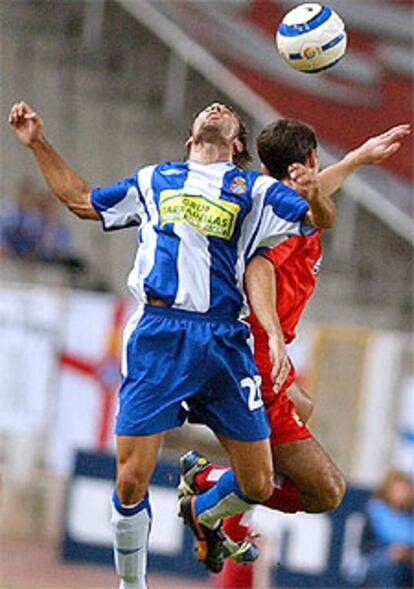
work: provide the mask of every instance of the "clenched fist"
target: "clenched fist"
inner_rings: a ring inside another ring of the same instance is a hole
[[[21,101],[12,106],[9,116],[9,123],[13,126],[20,141],[29,148],[35,143],[43,138],[43,121],[31,107],[25,102]]]

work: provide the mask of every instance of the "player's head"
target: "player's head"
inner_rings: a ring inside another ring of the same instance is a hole
[[[374,494],[374,496],[388,504],[395,509],[400,510],[412,511],[414,503],[414,486],[412,481],[405,473],[395,470],[390,470],[385,475],[381,484]]]
[[[298,120],[285,118],[273,122],[268,125],[262,130],[257,139],[257,146],[258,154],[262,164],[263,171],[280,180],[289,179],[289,166],[295,163],[300,163],[313,168],[317,168],[318,164],[316,153],[317,145],[317,141],[315,132],[312,127]]]
[[[188,151],[194,145],[205,143],[213,143],[231,146],[233,162],[241,168],[246,168],[251,161],[251,157],[247,148],[247,129],[237,113],[230,107],[216,102],[205,108],[194,117],[190,132],[190,136],[186,144]]]

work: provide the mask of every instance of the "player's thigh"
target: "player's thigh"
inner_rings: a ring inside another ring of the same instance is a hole
[[[272,445],[272,452],[275,470],[277,474],[282,474],[286,476],[294,482],[301,492],[316,496],[329,494],[332,495],[343,494],[345,484],[343,476],[339,469],[318,442],[313,438],[309,438],[300,440],[288,442],[276,445]]]
[[[272,454],[270,444],[268,439],[256,441],[244,441],[236,440],[220,434],[217,437],[227,452],[233,469],[242,490],[249,498],[259,501],[264,501],[272,494],[273,480],[273,473]]]
[[[116,443],[117,481],[117,488],[121,501],[130,502],[130,500],[138,500],[143,496],[148,485],[157,461],[159,450],[165,434],[163,432],[145,436],[131,436],[121,435],[117,436]]]

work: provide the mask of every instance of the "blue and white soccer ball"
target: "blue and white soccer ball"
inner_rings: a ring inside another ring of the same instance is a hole
[[[281,56],[288,65],[294,69],[306,73],[320,73],[336,65],[346,53],[347,39],[344,23],[337,13],[330,8],[316,3],[304,3],[289,11],[283,18],[279,26],[276,37],[276,45]]]

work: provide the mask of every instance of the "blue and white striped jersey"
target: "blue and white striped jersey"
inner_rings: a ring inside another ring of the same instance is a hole
[[[243,171],[230,162],[218,162],[207,165],[189,162],[168,162],[146,167],[118,183],[105,188],[97,188],[92,191],[92,203],[100,215],[105,230],[112,230],[135,225],[139,226],[139,243],[134,266],[128,278],[128,286],[140,302],[145,302],[149,296],[161,298],[173,308],[210,314],[225,318],[237,318],[245,309],[243,278],[246,263],[258,247],[272,247],[290,236],[301,234],[301,223],[308,208],[308,203],[291,189],[271,178],[252,171]]]

